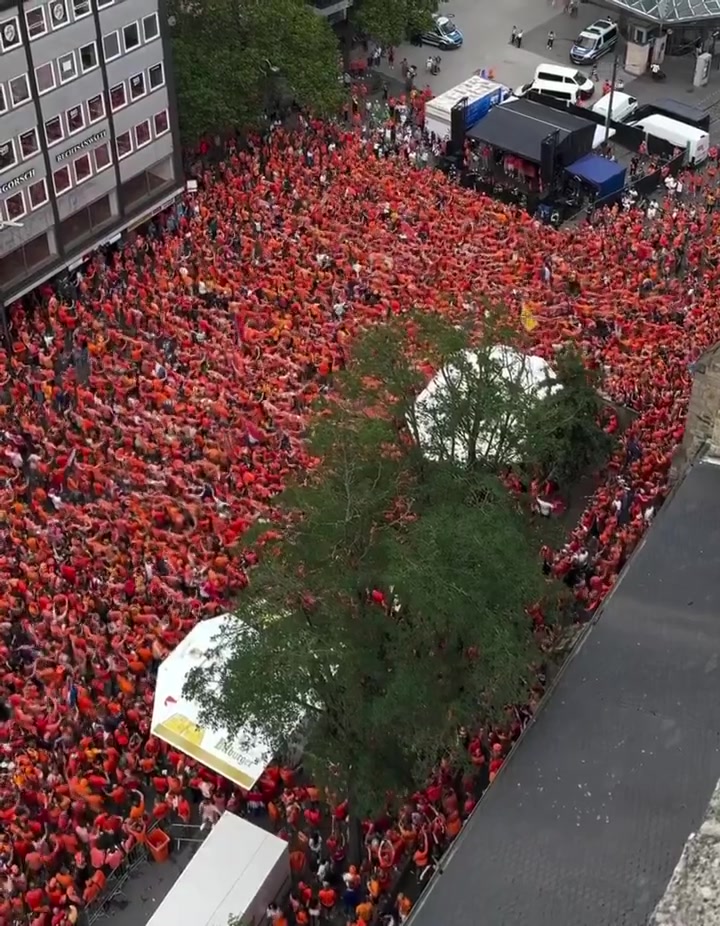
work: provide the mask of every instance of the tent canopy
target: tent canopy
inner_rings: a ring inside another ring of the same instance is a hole
[[[467,132],[468,136],[483,141],[492,146],[517,155],[530,162],[540,165],[542,154],[542,144],[551,135],[558,131],[558,144],[574,132],[583,129],[588,125],[588,121],[579,117],[529,100],[519,99],[493,108],[481,122]]]
[[[596,154],[589,154],[575,162],[566,169],[568,173],[586,182],[598,190],[601,196],[607,196],[622,189],[624,185],[626,169],[618,163]]]
[[[234,737],[225,729],[213,729],[201,726],[199,705],[183,696],[183,688],[192,668],[209,663],[218,638],[232,620],[235,633],[239,619],[227,614],[198,623],[187,636],[160,665],[154,698],[151,733],[195,760],[246,789],[252,788],[273,758],[273,751],[269,743],[251,729],[242,727]],[[247,633],[254,632],[247,626]]]

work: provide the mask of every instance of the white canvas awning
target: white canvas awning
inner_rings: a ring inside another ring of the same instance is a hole
[[[273,757],[271,746],[253,730],[243,728],[232,738],[226,729],[214,729],[200,725],[199,705],[183,696],[183,688],[191,669],[208,661],[210,652],[216,644],[216,639],[228,621],[238,622],[238,618],[227,614],[219,617],[200,622],[161,664],[158,673],[152,717],[152,734],[214,771],[246,789],[253,787]]]

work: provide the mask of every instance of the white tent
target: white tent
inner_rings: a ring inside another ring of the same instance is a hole
[[[478,354],[469,350],[462,353],[464,363],[455,365],[451,363],[437,372],[416,399],[415,410],[421,448],[429,459],[452,459],[462,462],[468,459],[468,436],[459,431],[453,434],[442,433],[442,444],[438,446],[438,419],[451,388],[461,392],[477,385],[477,381],[466,369],[479,374]],[[555,373],[543,358],[523,353],[507,346],[497,345],[490,350],[490,358],[494,365],[498,383],[518,388],[531,400],[541,400],[563,387],[555,381]],[[511,432],[521,424],[510,417],[501,430],[496,427],[497,421],[487,422],[480,430],[477,441],[477,458],[495,458],[502,452],[500,432]],[[516,461],[512,450],[508,446],[506,458],[497,462],[510,463]]]
[[[227,615],[199,622],[183,641],[161,664],[158,673],[152,716],[152,734],[209,768],[246,789],[252,788],[273,757],[270,745],[250,729],[241,729],[234,738],[224,729],[215,730],[199,725],[199,705],[183,696],[183,688],[191,669],[208,662],[210,651],[216,646],[218,637],[229,621],[238,622],[237,618]]]
[[[283,900],[291,884],[288,845],[284,840],[239,817],[226,812],[217,823],[151,918],[147,926],[177,926],[182,923],[198,926],[226,926],[231,916],[239,919],[241,923],[256,924],[264,922],[267,907],[271,902]]]

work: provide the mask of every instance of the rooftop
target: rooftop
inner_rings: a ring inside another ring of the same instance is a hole
[[[707,19],[720,18],[720,0],[610,0],[611,4],[630,14],[647,18],[665,25],[690,22]]]
[[[531,922],[537,926],[645,926],[666,890],[689,834],[699,828],[720,775],[720,548],[720,465],[706,460],[693,467],[664,508],[604,608],[601,617],[570,660],[543,709],[476,810],[411,916],[409,926],[459,926],[480,921],[486,926]]]

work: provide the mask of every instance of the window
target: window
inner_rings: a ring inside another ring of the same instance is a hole
[[[74,170],[76,182],[79,184],[89,179],[92,175],[92,168],[89,154],[83,154],[74,161]]]
[[[0,113],[5,112],[7,108],[7,103],[6,101],[4,87],[0,83]]]
[[[17,18],[13,17],[0,23],[0,47],[4,52],[17,47],[21,44],[21,40]]]
[[[137,22],[126,25],[123,29],[123,39],[125,51],[130,51],[136,48],[140,45],[140,41],[139,26]]]
[[[47,26],[44,7],[39,7],[26,11],[25,15],[26,19],[28,34],[31,40],[43,35],[47,32]]]
[[[111,88],[110,93],[110,105],[113,112],[123,107],[127,104],[126,91],[124,82],[121,83]]]
[[[96,5],[98,9],[102,9],[111,5],[116,1],[114,0],[96,0]]]
[[[101,94],[89,99],[87,103],[89,122],[92,123],[97,122],[105,116],[105,111],[104,96]]]
[[[54,89],[56,84],[54,71],[51,61],[40,66],[35,69],[35,75],[37,84],[38,94],[42,95]]]
[[[62,122],[59,116],[57,116],[45,122],[45,132],[48,146],[51,146],[63,140],[64,136],[64,131]]]
[[[129,82],[130,96],[132,100],[136,100],[144,96],[146,93],[145,74],[141,72],[141,73],[131,77]]]
[[[95,41],[80,48],[80,63],[82,72],[85,73],[94,69],[98,66],[97,47]]]
[[[11,221],[21,219],[27,212],[22,191],[17,192],[5,200],[5,204],[8,218]]]
[[[159,88],[163,86],[165,82],[163,63],[159,63],[149,68],[148,72],[150,89],[151,91]]]
[[[39,151],[39,143],[37,130],[33,128],[20,135],[20,147],[22,159],[25,159],[34,155]]]
[[[84,128],[85,124],[84,114],[82,106],[78,106],[66,111],[66,117],[68,134],[74,134],[80,131]]]
[[[118,159],[122,159],[132,153],[132,141],[130,132],[127,131],[116,136],[116,143]]]
[[[152,139],[151,134],[149,121],[147,120],[134,127],[136,147],[139,148],[150,143]]]
[[[0,146],[0,173],[14,166],[17,162],[14,141],[10,140]]]
[[[72,51],[58,58],[58,71],[61,84],[73,79],[77,76],[77,64],[74,51]]]
[[[69,18],[67,8],[67,0],[53,0],[49,6],[50,11],[51,25],[54,30],[68,24]]]
[[[166,133],[169,129],[169,123],[168,110],[156,114],[153,118],[155,135],[159,136]]]
[[[10,95],[12,105],[16,107],[22,105],[30,99],[30,90],[28,76],[24,74],[12,79],[9,83]]]
[[[119,32],[112,32],[104,36],[103,41],[104,54],[107,62],[116,58],[121,54],[119,36]]]
[[[109,144],[105,143],[95,148],[93,153],[94,157],[96,171],[99,172],[107,168],[111,165],[111,160]]]
[[[90,0],[73,0],[73,13],[76,20],[90,14],[91,10],[91,4]]]
[[[63,166],[54,172],[53,179],[55,190],[58,195],[63,193],[68,190],[71,186],[70,168],[67,166]]]
[[[30,208],[34,210],[45,204],[48,200],[47,184],[44,178],[28,186],[28,197]]]
[[[159,29],[158,14],[154,13],[145,17],[144,17],[142,22],[143,28],[144,41],[149,42],[155,39],[159,36]]]

